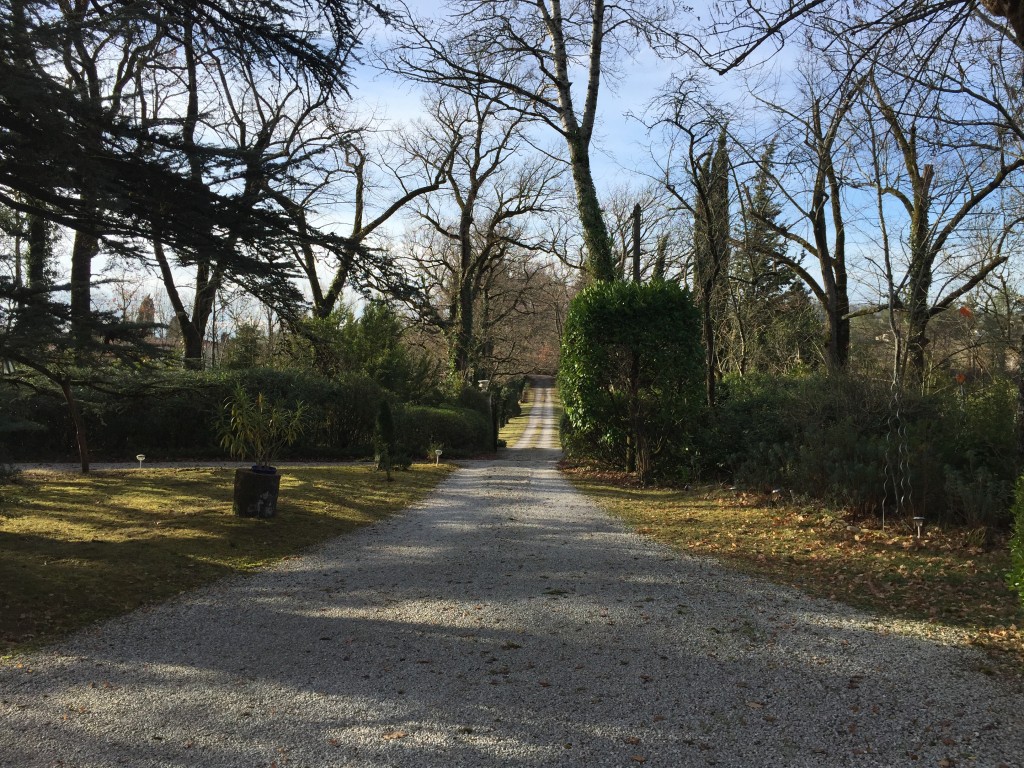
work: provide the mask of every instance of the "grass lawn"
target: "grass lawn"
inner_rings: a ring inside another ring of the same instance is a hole
[[[510,419],[501,429],[499,433],[499,438],[505,441],[508,448],[514,448],[525,432],[529,424],[530,416],[531,411],[535,404],[535,390],[528,390],[526,401],[520,404],[521,408],[521,415]]]
[[[1006,587],[1005,576],[1011,562],[1005,540],[986,547],[972,532],[928,528],[919,542],[905,525],[888,525],[884,532],[874,521],[857,523],[818,508],[773,503],[769,498],[712,486],[688,490],[641,489],[631,485],[626,475],[565,468],[574,485],[643,533],[693,555],[711,556],[741,570],[797,587],[813,595],[834,599],[892,617],[914,619],[961,629],[966,641],[1024,664],[1024,611],[1017,596]]]
[[[120,614],[233,573],[258,568],[393,513],[426,496],[453,466],[415,465],[410,472],[395,472],[391,483],[368,466],[290,467],[283,470],[278,518],[264,520],[236,518],[231,511],[233,468],[125,470],[95,472],[88,475],[40,471],[26,471],[16,485],[3,488],[5,500],[0,509],[0,656],[57,638],[98,619]]]

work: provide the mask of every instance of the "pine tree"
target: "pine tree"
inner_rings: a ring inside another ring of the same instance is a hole
[[[723,126],[714,150],[705,156],[694,179],[696,192],[694,207],[694,298],[701,312],[703,337],[706,350],[706,392],[709,405],[715,405],[716,386],[721,374],[719,359],[720,329],[724,322],[728,306],[727,281],[730,252],[729,195],[728,175],[730,163],[727,148],[727,134]]]
[[[746,193],[731,263],[731,278],[733,293],[730,354],[731,366],[742,373],[752,370],[779,372],[808,355],[807,341],[814,336],[814,319],[806,290],[792,269],[780,261],[786,251],[786,244],[775,223],[782,209],[773,196],[772,172],[776,147],[772,141],[764,150],[751,184]]]

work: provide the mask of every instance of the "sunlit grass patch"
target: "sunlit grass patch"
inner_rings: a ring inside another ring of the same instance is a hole
[[[529,425],[529,415],[535,407],[539,408],[537,401],[537,389],[530,389],[527,393],[525,402],[520,403],[521,414],[509,420],[498,434],[499,438],[504,439],[507,447],[513,447],[522,437]]]
[[[895,618],[913,619],[961,629],[968,642],[1009,653],[1024,662],[1024,611],[1004,580],[1010,564],[1008,550],[1004,540],[982,547],[976,532],[928,528],[920,541],[906,523],[889,524],[883,531],[875,521],[856,521],[821,508],[794,505],[783,499],[710,486],[689,490],[641,489],[630,485],[627,476],[568,468],[567,473],[577,487],[642,533],[691,554],[716,558],[736,568],[799,588],[813,595],[834,599]]]
[[[366,466],[296,467],[283,470],[278,518],[266,520],[236,518],[231,511],[233,468],[127,470],[96,472],[86,475],[40,471],[27,471],[0,511],[0,653],[59,637],[94,620],[112,616],[200,585],[227,574],[260,567],[388,515],[424,497],[453,467],[416,464],[409,472],[396,472],[392,483]]]

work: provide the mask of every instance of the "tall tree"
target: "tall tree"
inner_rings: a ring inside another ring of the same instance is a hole
[[[816,328],[819,324],[811,311],[809,300],[793,270],[785,262],[786,242],[779,232],[779,219],[783,209],[777,200],[773,173],[776,144],[772,139],[759,158],[750,186],[744,188],[740,197],[740,219],[730,260],[730,295],[732,306],[731,339],[726,346],[732,368],[743,374],[750,370],[778,373],[786,370],[795,363],[810,359],[810,339],[819,334]]]
[[[444,190],[423,198],[417,212],[431,232],[415,260],[415,266],[445,299],[445,306],[419,304],[418,311],[436,327],[442,329],[449,343],[451,371],[458,380],[471,382],[481,364],[479,305],[493,274],[502,270],[515,252],[544,248],[540,238],[534,234],[528,220],[547,209],[561,169],[536,158],[524,160],[516,156],[524,148],[523,113],[504,108],[502,89],[485,88],[473,95],[451,90],[435,90],[429,102],[430,121],[421,123],[417,137],[410,137],[409,151],[439,164],[438,171],[447,175]],[[431,288],[426,284],[420,296],[430,296]]]
[[[905,313],[908,368],[913,381],[919,385],[924,381],[926,365],[927,327],[931,318],[951,307],[1005,261],[1006,255],[970,262],[954,270],[942,269],[953,265],[949,252],[956,249],[957,241],[980,215],[986,215],[984,205],[1024,167],[1024,156],[1006,158],[1005,153],[987,151],[977,144],[986,140],[981,135],[958,141],[947,109],[951,107],[933,93],[907,88],[901,83],[885,89],[872,74],[868,108],[878,111],[884,130],[882,141],[891,143],[898,159],[893,169],[886,169],[874,180],[883,194],[896,200],[903,209],[907,223],[904,239],[906,270],[891,301]],[[945,285],[936,291],[936,274],[946,270]],[[1010,216],[1011,227],[1020,223]]]
[[[721,376],[719,328],[723,325],[727,310],[727,299],[730,250],[730,219],[729,178],[730,170],[726,130],[723,126],[713,149],[705,153],[693,180],[694,194],[693,210],[694,214],[694,300],[701,313],[702,331],[705,348],[706,393],[708,405],[715,406],[717,383]]]
[[[623,58],[635,54],[641,41],[658,50],[672,45],[679,35],[672,27],[679,12],[672,0],[627,0],[615,4],[599,0],[566,3],[561,0],[452,0],[450,18],[432,23],[413,19],[406,25],[407,37],[389,59],[391,69],[412,79],[470,92],[485,83],[507,89],[505,104],[546,125],[563,138],[575,190],[576,206],[587,254],[587,271],[593,280],[615,280],[615,256],[593,174],[591,156],[601,87]]]
[[[350,0],[281,0],[247,5],[243,11],[234,2],[177,3],[166,0],[127,2],[32,0],[0,5],[0,202],[66,226],[77,232],[72,255],[72,302],[76,340],[83,344],[93,261],[100,246],[145,258],[154,241],[196,263],[211,258],[236,265],[236,272],[264,276],[275,271],[268,258],[283,239],[299,236],[282,212],[253,202],[244,189],[255,167],[250,156],[223,142],[223,134],[202,132],[197,94],[204,69],[217,60],[224,68],[257,71],[268,79],[306,79],[322,92],[342,93],[347,75],[347,55],[356,40]],[[178,83],[177,96],[161,104],[160,119],[153,121],[150,85]],[[216,85],[208,68],[201,87]]]

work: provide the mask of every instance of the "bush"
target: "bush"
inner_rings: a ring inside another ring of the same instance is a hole
[[[643,482],[649,474],[677,474],[686,469],[684,457],[689,451],[704,400],[700,319],[687,291],[673,283],[660,282],[649,284],[614,282],[591,285],[573,299],[565,325],[559,382],[569,430],[565,443],[568,453],[579,458],[597,458],[638,474]]]
[[[490,427],[486,417],[475,410],[451,406],[442,408],[409,405],[395,411],[395,429],[399,446],[398,454],[418,458],[434,458],[432,451],[435,447],[440,447],[446,457],[457,458],[469,456],[489,450]]]
[[[308,426],[301,437],[282,454],[282,458],[353,458],[371,455],[375,419],[384,390],[366,377],[350,377],[331,381],[307,373],[261,369],[195,372],[174,370],[144,376],[126,373],[114,379],[109,392],[78,390],[94,459],[125,460],[141,452],[154,460],[186,458],[195,459],[223,457],[216,430],[223,403],[239,385],[249,394],[263,393],[268,399],[293,409],[299,401],[305,403]],[[23,394],[18,406],[22,413],[50,427],[44,432],[34,432],[11,444],[11,460],[58,460],[70,457],[74,445],[63,402],[45,393]]]
[[[889,383],[860,376],[818,373],[784,378],[752,377],[726,380],[722,398],[707,431],[700,437],[701,470],[746,486],[764,489],[779,487],[864,513],[879,514],[885,502],[892,511],[896,498],[892,474],[899,469],[899,450],[905,451],[905,463],[909,468],[905,512],[923,515],[940,522],[1005,528],[1009,520],[1008,508],[1014,475],[1013,392],[1009,383],[997,382],[964,397],[956,393],[901,396],[897,419]]]
[[[1021,600],[1022,605],[1024,605],[1024,475],[1017,479],[1015,498],[1012,511],[1014,520],[1013,529],[1013,534],[1010,541],[1011,561],[1011,566],[1008,576],[1008,583],[1011,589],[1017,592]]]

